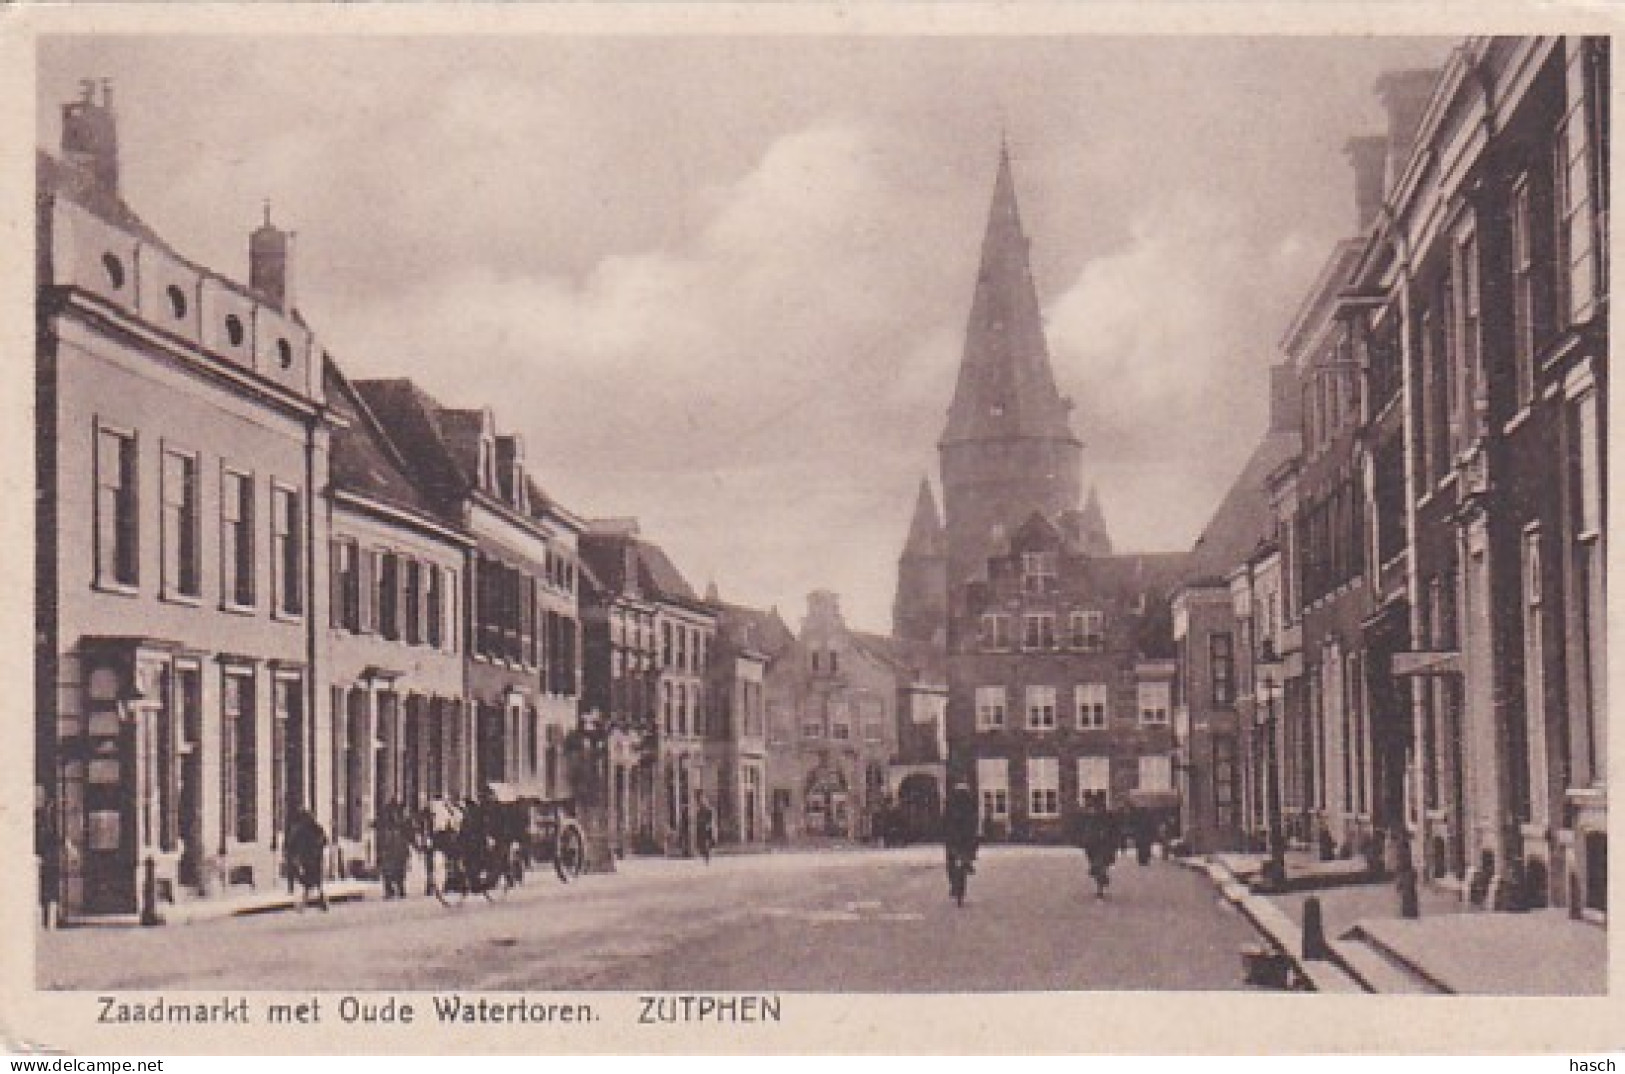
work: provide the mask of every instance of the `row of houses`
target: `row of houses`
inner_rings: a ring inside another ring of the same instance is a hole
[[[1358,228],[1334,248],[1282,340],[1282,362],[1273,372],[1270,429],[1194,551],[1190,578],[1174,599],[1184,825],[1199,848],[1309,846],[1326,855],[1366,855],[1381,868],[1409,868],[1486,906],[1566,906],[1574,917],[1606,914],[1606,740],[1605,603],[1609,132],[1609,42],[1603,38],[1473,38],[1456,49],[1442,70],[1391,73],[1377,84],[1390,118],[1385,134],[1351,140]]]
[[[899,753],[898,707],[928,670],[846,630],[831,596],[817,595],[799,639],[776,615],[700,596],[632,519],[585,519],[548,494],[516,436],[489,410],[448,407],[408,379],[351,379],[298,310],[293,236],[267,219],[249,238],[248,283],[186,259],[120,198],[117,127],[109,87],[90,84],[63,111],[61,155],[38,154],[36,811],[43,898],[68,915],[113,914],[278,882],[288,821],[307,809],[331,832],[333,872],[361,876],[374,868],[376,820],[387,807],[490,794],[576,800],[587,816],[590,852],[680,852],[691,846],[703,794],[726,840],[869,835]]]

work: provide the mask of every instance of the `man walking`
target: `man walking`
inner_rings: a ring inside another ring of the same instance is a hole
[[[715,844],[715,813],[702,790],[697,795],[695,826],[697,847],[706,864],[710,864],[711,852]]]

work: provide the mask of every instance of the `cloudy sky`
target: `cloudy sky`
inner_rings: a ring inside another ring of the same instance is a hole
[[[1007,134],[1058,377],[1119,550],[1177,550],[1192,541],[1263,427],[1266,369],[1295,304],[1355,215],[1344,141],[1383,126],[1372,82],[1383,70],[1440,64],[1453,43],[1439,39],[548,37],[499,38],[44,38],[39,51],[38,141],[56,147],[60,106],[90,74],[115,80],[126,199],[183,253],[246,278],[246,238],[269,197],[277,222],[298,232],[298,304],[352,377],[409,375],[450,405],[494,407],[500,427],[524,434],[532,470],[550,492],[584,515],[635,515],[699,588],[714,579],[725,598],[780,607],[794,624],[810,588],[835,588],[856,625],[887,629],[898,553],[921,474],[937,475],[936,447],[953,384],[1002,129]]]

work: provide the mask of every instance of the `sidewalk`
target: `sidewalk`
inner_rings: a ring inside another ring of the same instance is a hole
[[[232,917],[296,910],[300,895],[289,895],[281,886],[272,889],[249,890],[226,895],[190,898],[180,902],[159,904],[158,911],[164,925],[181,925]],[[343,880],[326,883],[325,890],[329,904],[334,905],[363,900],[377,894],[379,887],[376,881]],[[63,921],[59,927],[68,929],[110,927],[126,927],[139,925],[139,915],[130,914],[89,917]],[[320,912],[313,904],[309,909]]]
[[[1476,910],[1453,892],[1425,884],[1419,888],[1420,918],[1401,918],[1399,896],[1393,879],[1363,880],[1349,874],[1347,862],[1320,863],[1292,853],[1286,858],[1289,878],[1306,885],[1323,884],[1310,891],[1294,882],[1286,893],[1259,895],[1244,886],[1263,863],[1259,855],[1213,854],[1207,869],[1223,893],[1256,922],[1277,948],[1292,956],[1318,988],[1332,966],[1364,991],[1385,993],[1511,995],[1589,995],[1606,993],[1607,965],[1606,928],[1572,920],[1559,908],[1522,913]],[[1304,905],[1311,896],[1320,902],[1323,927],[1332,957],[1329,963],[1301,959]]]

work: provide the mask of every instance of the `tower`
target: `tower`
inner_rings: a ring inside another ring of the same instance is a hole
[[[898,562],[898,582],[894,605],[893,636],[901,639],[942,644],[948,613],[945,535],[928,478],[921,479],[908,539]]]
[[[1070,404],[1057,390],[1043,329],[1041,312],[1029,264],[1029,241],[1021,228],[1008,149],[1002,147],[956,388],[939,446],[945,514],[947,585],[950,592],[984,571],[990,536],[1000,530],[1011,534],[1036,511],[1053,520],[1079,506],[1082,445],[1070,428]]]

